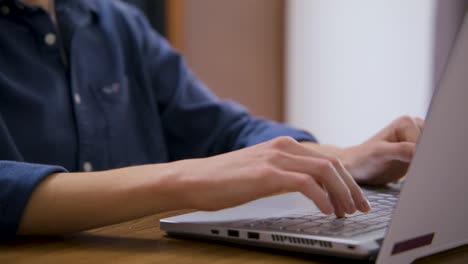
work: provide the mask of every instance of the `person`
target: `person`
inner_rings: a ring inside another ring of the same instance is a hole
[[[358,184],[385,184],[400,180],[405,174],[425,121],[407,116],[399,118],[364,143],[346,148],[318,144],[311,134],[285,125],[253,116],[238,104],[217,99],[191,72],[182,59],[161,36],[156,33],[138,10],[119,1],[101,0],[0,0],[0,168],[0,238],[13,238],[19,235],[37,235],[60,234],[84,230],[137,218],[164,211],[186,208],[202,210],[215,210],[235,206],[258,198],[285,192],[299,191],[312,200],[323,213],[342,217],[358,210],[366,212],[372,209]]]

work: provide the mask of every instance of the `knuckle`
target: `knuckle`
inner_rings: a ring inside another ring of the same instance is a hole
[[[276,138],[273,140],[272,141],[272,145],[274,148],[283,149],[293,144],[297,143],[297,141],[291,137],[287,136],[283,136]]]
[[[307,187],[309,185],[311,178],[309,175],[305,175],[301,174],[294,177],[294,184],[297,189],[303,189]]]
[[[415,117],[414,119],[422,125],[424,125],[425,121],[423,118],[419,117]]]
[[[317,166],[319,174],[318,176],[321,177],[330,173],[331,172],[332,172],[333,165],[331,161],[327,160],[322,160],[318,162]]]
[[[331,166],[334,166],[336,168],[340,166],[341,162],[339,158],[337,157],[329,157],[328,159],[331,164]]]
[[[266,161],[270,163],[275,164],[281,160],[285,158],[285,154],[281,151],[276,149],[272,149],[268,151],[268,152],[265,156]]]
[[[265,165],[257,167],[256,172],[259,178],[263,179],[276,176],[279,174],[278,171],[278,170],[271,166]]]
[[[412,117],[408,115],[403,115],[405,116],[401,116],[398,120],[398,122],[405,126],[412,125],[414,122]]]
[[[306,184],[307,186],[308,181],[310,177],[307,175],[300,174],[298,175],[293,176],[295,177],[291,177],[291,181],[293,181],[296,188],[303,188]]]
[[[399,143],[398,149],[399,147],[399,152],[404,155],[411,155],[413,151],[413,147],[408,144],[402,144],[404,143],[400,144]]]

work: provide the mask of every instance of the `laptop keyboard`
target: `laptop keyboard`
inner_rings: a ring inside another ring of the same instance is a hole
[[[399,191],[391,191],[383,193],[376,191],[366,190],[365,193],[371,204],[372,208],[371,212],[367,213],[358,212],[344,218],[337,218],[334,216],[327,216],[320,212],[297,213],[278,217],[250,221],[242,223],[243,228],[282,231],[288,231],[312,235],[349,237],[359,235],[378,230],[387,228],[391,219],[398,197]]]

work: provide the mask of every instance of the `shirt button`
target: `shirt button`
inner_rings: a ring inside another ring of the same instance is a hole
[[[75,103],[79,105],[80,103],[81,105],[81,98],[79,94],[77,93],[74,94],[74,99]]]
[[[45,43],[50,46],[54,45],[56,43],[57,39],[56,35],[53,33],[47,33],[44,38]]]
[[[1,13],[4,15],[8,15],[10,12],[10,8],[7,6],[2,6],[1,9]]]
[[[83,166],[83,170],[86,172],[91,172],[93,169],[93,167],[91,163],[89,162],[84,162]]]

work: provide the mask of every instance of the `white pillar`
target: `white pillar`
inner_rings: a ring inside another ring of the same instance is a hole
[[[287,19],[286,98],[286,118],[290,124],[307,129],[316,135],[321,142],[345,146],[361,142],[397,117],[404,114],[425,116],[431,93],[433,77],[433,32],[435,0],[288,0],[287,4],[288,12]]]

